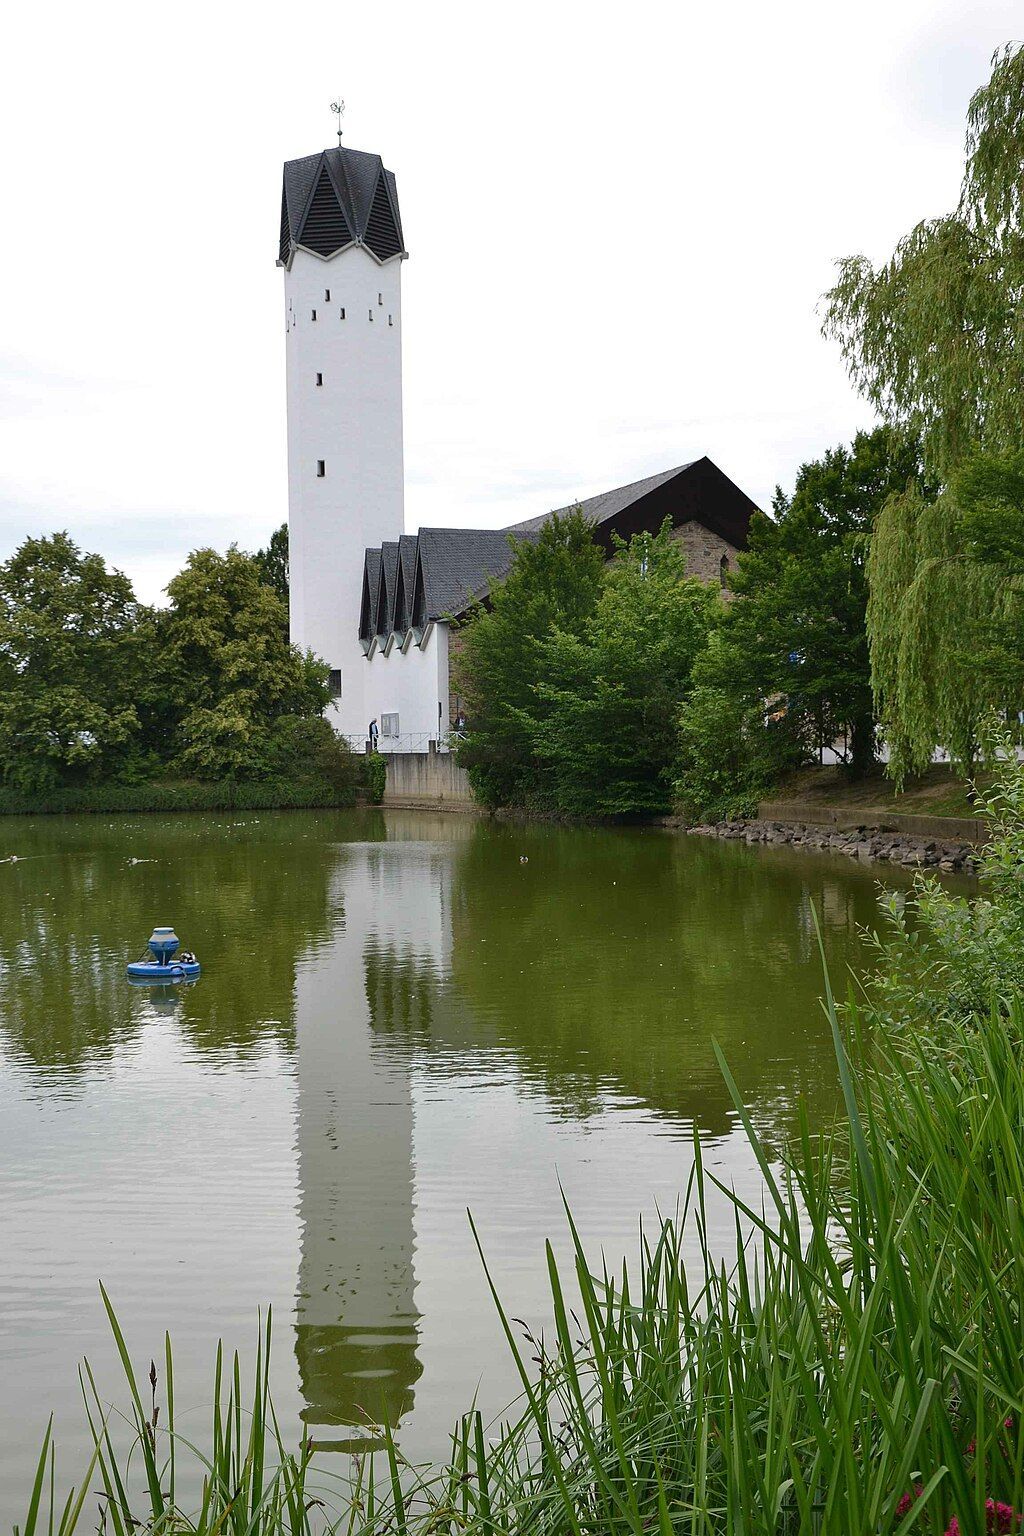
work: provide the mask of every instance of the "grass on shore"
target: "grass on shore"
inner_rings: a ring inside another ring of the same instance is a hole
[[[156,781],[133,784],[109,784],[59,788],[37,796],[26,796],[0,786],[0,815],[32,815],[86,813],[135,813],[192,811],[257,810],[344,807],[355,803],[355,790],[350,787],[339,788],[329,783],[294,783],[271,781],[244,783],[226,782],[216,783],[185,781]]]
[[[811,767],[790,774],[766,799],[774,805],[784,805],[787,801],[808,803],[836,809],[883,809],[890,813],[959,817],[975,817],[979,814],[976,797],[965,779],[950,764],[934,764],[925,773],[908,779],[901,793],[878,765],[862,777],[853,779],[839,766]],[[975,774],[974,782],[984,787],[993,781],[990,774]]]
[[[170,1347],[165,1369],[166,1412],[147,1408],[112,1316],[127,1380],[136,1449],[131,1467],[108,1438],[103,1402],[89,1373],[82,1379],[96,1447],[88,1479],[102,1484],[105,1533],[194,1532],[209,1536],[311,1536],[318,1531],[495,1536],[796,1536],[796,1532],[846,1536],[974,1536],[1022,1530],[1024,1503],[1024,1023],[1020,979],[1024,938],[1024,773],[1015,765],[992,803],[994,838],[986,856],[991,895],[970,904],[922,877],[916,893],[917,927],[896,911],[877,982],[839,1009],[827,995],[844,1109],[833,1131],[817,1136],[805,1118],[782,1161],[772,1160],[743,1108],[725,1059],[718,1058],[765,1185],[765,1210],[723,1187],[705,1165],[699,1140],[681,1214],[644,1241],[633,1274],[593,1265],[574,1226],[575,1272],[561,1274],[548,1247],[552,1318],[549,1338],[525,1338],[495,1292],[496,1317],[522,1377],[523,1399],[501,1424],[488,1426],[471,1410],[456,1425],[447,1466],[412,1468],[385,1430],[386,1453],[355,1462],[350,1480],[329,1477],[308,1441],[289,1451],[271,1408],[266,1340],[247,1412],[237,1372],[218,1363],[211,1438],[202,1450],[180,1439],[174,1421]],[[44,1446],[22,1536],[70,1536],[82,1518],[82,1493],[56,1500],[50,1444]],[[732,1203],[736,1239],[727,1259],[711,1249],[705,1197],[713,1185]],[[206,1477],[200,1506],[187,1516],[175,1504],[184,1456],[195,1457]]]

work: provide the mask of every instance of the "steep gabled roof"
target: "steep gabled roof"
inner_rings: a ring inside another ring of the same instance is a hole
[[[388,541],[381,545],[381,565],[378,606],[376,618],[376,632],[382,636],[391,632],[395,627],[395,597],[399,558],[399,546],[397,541]]]
[[[379,156],[341,146],[284,163],[281,223],[278,264],[288,265],[296,248],[301,247],[326,258],[354,242],[366,246],[381,262],[406,254],[394,175],[385,169]]]
[[[376,631],[376,606],[380,575],[381,553],[379,548],[370,547],[365,550],[363,582],[360,622],[360,638],[369,641]]]
[[[394,604],[392,627],[397,633],[403,633],[411,624],[412,603],[414,591],[417,547],[417,539],[415,535],[402,534],[399,539],[399,555]]]
[[[511,526],[507,532],[518,534],[539,530],[553,515],[564,516],[573,511],[578,505],[588,520],[596,525],[616,516],[635,503],[691,468],[690,463],[599,494],[578,503],[572,503]]]
[[[757,509],[755,503],[706,456],[670,470],[594,496],[579,503],[584,514],[594,526],[597,539],[610,546],[612,530],[625,539],[644,528],[656,530],[668,515],[674,527],[688,521],[697,521],[737,548],[745,548],[751,516]],[[548,513],[513,526],[507,531],[516,535],[539,530],[554,513]],[[572,504],[555,510],[562,516],[573,510]]]

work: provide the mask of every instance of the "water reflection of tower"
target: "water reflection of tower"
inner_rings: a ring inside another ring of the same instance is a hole
[[[413,1117],[409,1040],[381,1038],[372,1028],[366,988],[367,962],[374,954],[407,956],[419,974],[437,978],[448,970],[451,926],[446,901],[453,850],[450,845],[383,842],[345,845],[331,878],[346,915],[332,935],[300,961],[296,973],[296,1032],[298,1051],[298,1137],[302,1243],[297,1306],[296,1347],[307,1422],[318,1443],[349,1447],[357,1437],[337,1430],[387,1418],[393,1425],[409,1410],[420,1369],[416,1355],[418,1319],[414,1296]]]

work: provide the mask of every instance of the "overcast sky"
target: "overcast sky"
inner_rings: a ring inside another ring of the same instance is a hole
[[[7,19],[0,94],[5,190],[0,262],[0,558],[27,535],[63,528],[131,575],[141,596],[154,601],[192,546],[260,545],[286,515],[282,272],[276,268],[281,162],[333,143],[332,96],[346,98],[345,143],[380,154],[397,175],[409,260],[403,267],[407,524],[502,525],[707,453],[762,506],[801,464],[872,419],[848,385],[834,346],[821,338],[816,307],[839,255],[862,250],[879,259],[917,218],[949,209],[958,194],[966,104],[996,46],[1024,33],[1022,0],[863,0],[859,3],[619,4],[342,3],[121,5],[19,5]]]

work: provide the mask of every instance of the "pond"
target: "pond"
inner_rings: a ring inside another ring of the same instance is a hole
[[[47,1416],[54,1411],[59,1466],[70,1481],[88,1458],[75,1367],[86,1353],[110,1397],[124,1401],[97,1283],[105,1283],[141,1370],[161,1355],[165,1328],[174,1339],[178,1414],[197,1436],[207,1421],[216,1340],[250,1350],[264,1309],[274,1307],[276,1403],[284,1423],[345,1455],[386,1409],[411,1457],[442,1455],[451,1423],[474,1399],[497,1411],[517,1390],[466,1216],[471,1209],[495,1280],[512,1313],[538,1324],[547,1318],[544,1238],[566,1252],[563,1190],[589,1245],[616,1260],[635,1247],[639,1216],[672,1211],[691,1166],[694,1131],[716,1176],[756,1195],[757,1172],[711,1050],[719,1041],[757,1125],[771,1145],[796,1124],[801,1099],[816,1125],[834,1113],[837,1086],[811,908],[817,908],[834,977],[864,962],[858,927],[875,921],[877,879],[899,886],[906,876],[823,855],[694,839],[658,830],[583,830],[411,813],[361,812],[5,821],[0,832],[0,1479],[0,1524],[20,1519]],[[158,990],[130,987],[123,972],[156,923],[171,923],[205,965],[198,984]],[[725,1208],[710,1213],[724,1252],[732,1232]]]

